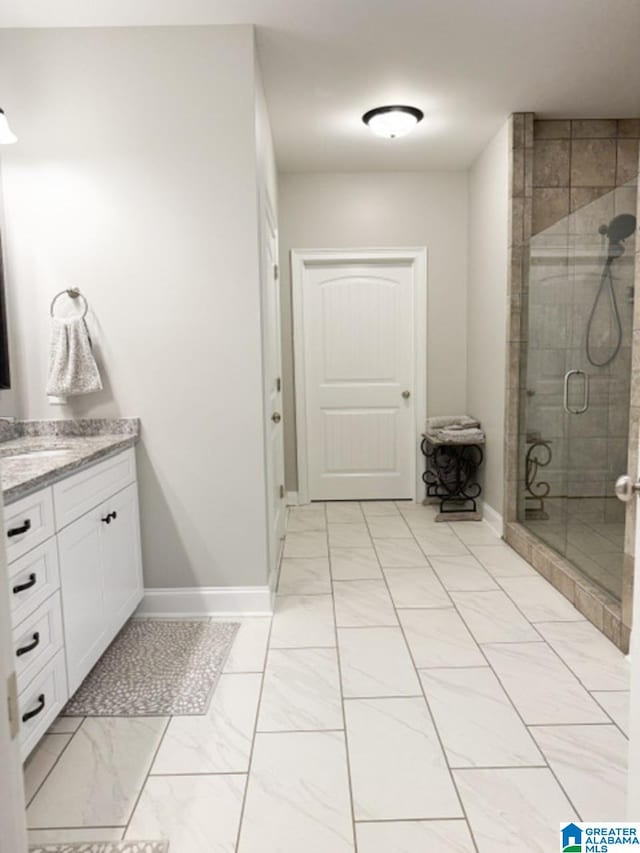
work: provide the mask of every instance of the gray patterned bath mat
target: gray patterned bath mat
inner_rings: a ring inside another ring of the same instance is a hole
[[[63,716],[156,716],[205,714],[239,625],[235,623],[177,620],[131,619],[123,628],[62,711]]]
[[[168,841],[124,841],[122,842],[87,842],[35,845],[31,845],[28,853],[168,853],[169,849]]]

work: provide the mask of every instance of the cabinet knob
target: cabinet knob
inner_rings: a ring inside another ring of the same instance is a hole
[[[404,390],[402,393],[402,397],[405,399],[409,399],[411,395],[411,392],[408,390]]]

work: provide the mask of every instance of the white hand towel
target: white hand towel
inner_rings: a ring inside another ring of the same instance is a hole
[[[49,367],[49,374],[46,391],[52,404],[65,404],[67,397],[91,393],[102,389],[102,382],[92,350],[91,342],[86,324],[83,318],[62,319],[54,317],[52,321]]]
[[[455,415],[453,416],[441,416],[428,418],[426,421],[426,429],[429,430],[447,428],[454,428],[463,429],[480,426],[480,422],[471,416],[465,415]]]

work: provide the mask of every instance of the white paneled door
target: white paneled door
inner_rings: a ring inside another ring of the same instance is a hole
[[[373,258],[366,260],[356,257],[302,262],[297,282],[296,333],[302,332],[296,346],[296,363],[299,423],[298,434],[303,450],[301,461],[309,500],[401,499],[414,497],[417,447],[416,408],[425,379],[417,376],[417,353],[416,314],[423,306],[418,290],[415,258]]]

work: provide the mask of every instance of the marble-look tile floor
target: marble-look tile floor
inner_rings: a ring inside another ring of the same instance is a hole
[[[624,820],[628,714],[628,674],[626,658],[484,523],[435,523],[434,508],[401,502],[322,504],[290,509],[273,617],[244,618],[207,715],[199,717],[58,719],[27,763],[25,773],[31,841],[168,838],[173,853],[490,853],[522,849],[535,853],[557,849],[559,823],[571,820]]]

